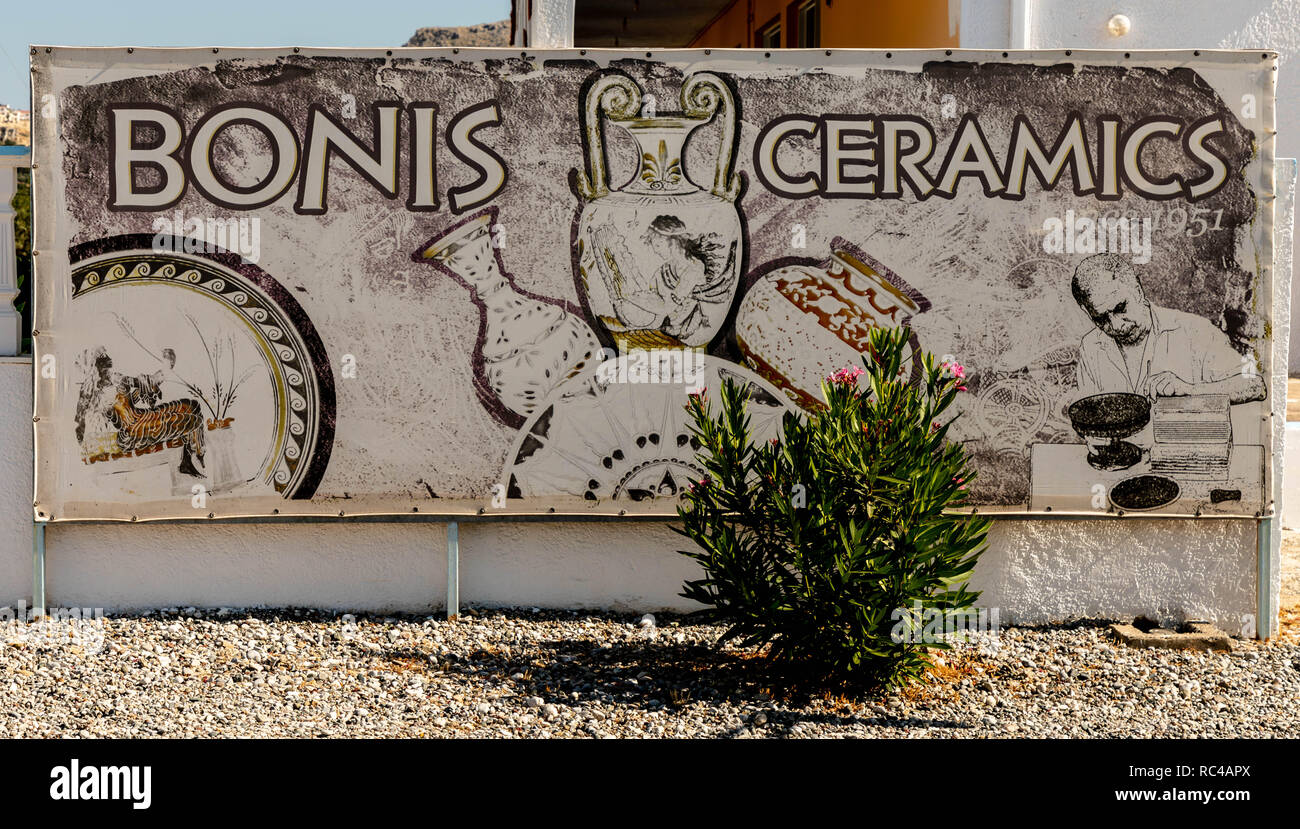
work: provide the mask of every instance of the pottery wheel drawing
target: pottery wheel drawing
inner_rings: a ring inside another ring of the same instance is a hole
[[[606,381],[599,367],[594,367],[557,388],[526,422],[508,456],[502,479],[510,499],[570,495],[589,501],[665,499],[674,504],[684,489],[706,474],[695,458],[700,445],[690,432],[690,417],[686,410],[689,388],[683,383],[639,383]],[[746,385],[749,392],[748,410],[752,438],[756,444],[779,436],[783,414],[799,412],[781,393],[749,369],[715,358],[703,356],[702,384],[716,414],[719,408],[724,377]]]
[[[1049,402],[1040,389],[1028,380],[1017,378],[1006,378],[996,382],[980,395],[977,402],[976,417],[992,443],[1021,445],[1025,443],[1042,429],[1049,416]]]

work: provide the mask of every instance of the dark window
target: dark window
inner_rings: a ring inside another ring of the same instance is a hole
[[[756,44],[758,48],[780,48],[781,44],[781,28],[779,15],[759,29],[756,35]]]
[[[791,45],[798,48],[814,48],[820,46],[820,0],[798,0],[790,5],[790,10],[788,15]]]

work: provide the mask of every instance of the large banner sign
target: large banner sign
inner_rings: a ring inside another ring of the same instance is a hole
[[[952,438],[965,443],[979,473],[967,490],[980,511],[1253,515],[1268,508],[1271,350],[1274,54],[1264,52],[889,52],[841,51],[169,50],[32,48],[37,229],[35,514],[42,520],[389,514],[673,514],[681,491],[703,475],[684,407],[690,392],[716,393],[728,378],[745,387],[756,439],[775,437],[783,417],[816,409],[824,376],[862,361],[871,328],[909,325],[914,349],[936,353],[966,379]]]

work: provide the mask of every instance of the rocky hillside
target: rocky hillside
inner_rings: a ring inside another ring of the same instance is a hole
[[[410,47],[497,47],[509,45],[510,21],[506,19],[500,21],[461,27],[423,27],[417,30],[404,46]]]

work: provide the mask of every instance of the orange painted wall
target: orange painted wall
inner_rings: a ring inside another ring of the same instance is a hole
[[[821,7],[821,46],[832,48],[925,48],[958,46],[958,33],[949,34],[949,0],[819,0]],[[754,32],[779,15],[782,22],[782,47],[787,46],[788,31],[786,25],[789,0],[735,0],[722,14],[705,28],[689,45],[697,47],[736,48],[755,46]],[[747,20],[752,10],[752,22]]]

